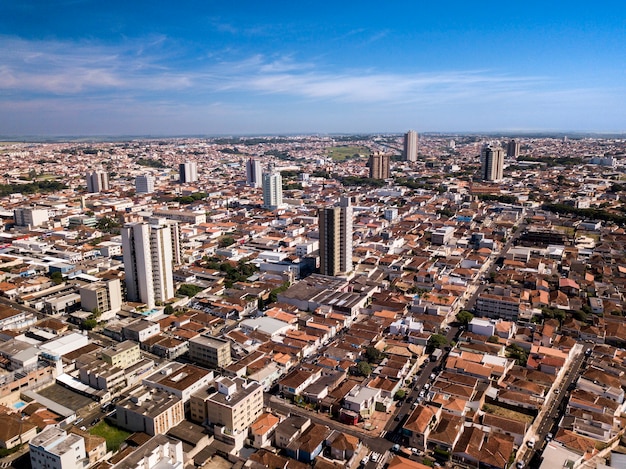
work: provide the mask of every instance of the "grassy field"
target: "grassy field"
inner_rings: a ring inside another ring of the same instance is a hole
[[[370,152],[369,148],[361,146],[340,146],[338,147],[332,147],[328,149],[328,154],[330,158],[337,162],[342,162],[356,154],[364,155],[369,156]]]
[[[117,451],[122,443],[131,435],[131,432],[112,426],[107,423],[103,420],[90,429],[89,433],[106,438],[107,451]]]
[[[533,422],[534,418],[533,416],[525,414],[501,407],[491,404],[484,404],[483,411],[499,416],[530,424]]]

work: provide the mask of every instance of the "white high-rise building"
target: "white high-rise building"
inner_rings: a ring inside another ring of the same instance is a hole
[[[190,183],[198,181],[197,162],[186,162],[179,165],[179,179],[180,183]]]
[[[481,178],[485,181],[498,181],[502,180],[503,176],[504,152],[502,148],[489,145],[485,145],[481,152]]]
[[[258,159],[250,158],[246,163],[246,182],[249,186],[258,188],[262,186],[262,170],[261,163]]]
[[[139,194],[150,193],[154,192],[155,186],[155,180],[154,176],[150,175],[138,175],[135,180],[136,193]]]
[[[263,174],[262,184],[263,188],[263,207],[273,210],[283,206],[282,187],[282,177],[279,171],[278,172],[272,164],[267,172]]]
[[[95,171],[91,173],[87,173],[86,177],[87,189],[88,193],[97,193],[103,191],[109,190],[109,182],[108,173],[101,171]]]
[[[121,230],[128,301],[144,302],[150,308],[154,307],[157,301],[164,302],[174,297],[173,266],[174,262],[172,232],[169,224],[163,219],[151,219],[149,223],[143,222],[127,223]]]
[[[333,276],[347,274],[353,270],[352,256],[353,246],[352,240],[353,230],[353,211],[349,197],[341,197],[339,206],[322,208],[318,212],[319,233],[320,267],[320,273],[324,275]]]
[[[410,129],[404,136],[404,144],[403,155],[405,161],[413,162],[417,161],[418,151],[418,133]]]

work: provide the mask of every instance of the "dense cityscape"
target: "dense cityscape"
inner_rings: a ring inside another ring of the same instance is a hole
[[[626,467],[625,409],[626,369],[626,230],[626,138],[578,134],[550,136],[419,134],[410,130],[405,134],[176,138],[0,143],[0,467],[41,469],[299,468],[422,469],[428,467],[465,468]]]

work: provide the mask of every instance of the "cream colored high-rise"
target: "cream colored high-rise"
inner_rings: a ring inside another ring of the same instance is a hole
[[[151,219],[149,223],[128,223],[121,230],[123,249],[123,254],[128,300],[145,303],[149,308],[155,307],[157,301],[164,302],[174,297],[173,266],[173,251],[172,232],[167,222],[162,219]]]
[[[405,161],[413,162],[417,161],[418,151],[418,133],[410,129],[404,136],[404,151],[403,155]]]
[[[502,180],[503,176],[504,152],[502,148],[497,147],[490,145],[483,146],[481,153],[481,178],[485,181],[498,181]]]

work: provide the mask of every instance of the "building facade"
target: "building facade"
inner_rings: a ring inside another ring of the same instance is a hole
[[[216,387],[201,390],[191,396],[191,410],[192,420],[213,425],[223,426],[230,431],[238,433],[247,432],[252,423],[256,421],[263,412],[263,387],[258,382],[248,381],[238,377],[233,378],[221,377],[215,380]],[[216,392],[207,392],[211,389],[216,389]]]
[[[246,185],[253,187],[258,188],[262,186],[262,171],[261,162],[254,158],[250,158],[246,163]]]
[[[220,339],[214,337],[200,336],[189,340],[189,355],[190,359],[198,364],[214,368],[222,368],[227,366],[232,363],[231,350],[231,345],[229,341]]]
[[[38,209],[30,207],[25,207],[23,208],[18,208],[14,209],[14,217],[15,225],[19,226],[30,227],[36,227],[44,224],[48,222],[49,218],[49,213],[47,209]]]
[[[150,193],[154,192],[155,188],[155,180],[154,176],[150,175],[140,175],[136,177],[135,182],[136,194],[143,194]]]
[[[121,283],[119,279],[113,279],[106,281],[100,281],[80,287],[79,289],[81,306],[86,311],[97,311],[100,315],[100,320],[107,320],[113,318],[117,312],[121,311],[122,301]]]
[[[109,190],[109,180],[108,173],[101,171],[94,171],[86,175],[87,192],[92,193],[97,193],[103,191]]]
[[[174,297],[173,267],[174,261],[172,236],[170,227],[163,219],[150,219],[151,223],[137,222],[126,224],[121,230],[123,249],[123,254],[128,300],[147,304],[151,309],[155,306],[157,301],[164,302]]]
[[[121,427],[133,432],[143,432],[152,436],[164,433],[184,420],[184,406],[181,399],[169,393],[156,389],[149,389],[140,385],[128,391],[128,397],[118,402],[116,406],[117,424]]]
[[[262,175],[263,199],[263,206],[268,209],[273,210],[283,206],[282,181],[282,177],[279,171],[278,171],[271,165],[268,171]]]
[[[519,156],[520,154],[520,150],[521,146],[519,141],[513,139],[508,142],[507,147],[507,157],[511,158],[515,158]]]
[[[368,165],[370,173],[370,178],[375,179],[388,179],[390,176],[390,155],[379,153],[381,152],[376,152],[371,155],[370,156]]]
[[[75,434],[68,434],[63,430],[57,427],[49,426],[36,436],[29,443],[29,448],[31,465],[32,469],[74,469],[86,467],[88,462],[84,439],[80,436]]]
[[[413,162],[417,161],[418,151],[418,133],[410,129],[404,136],[404,140],[403,155],[405,161]]]
[[[346,197],[341,197],[339,206],[323,208],[318,211],[320,258],[320,272],[322,275],[333,276],[345,274],[352,271],[352,255],[353,213],[350,198]]]
[[[481,153],[481,179],[485,181],[498,181],[502,180],[503,176],[504,152],[502,148],[495,147],[490,145],[483,146]]]
[[[179,164],[179,179],[180,183],[192,183],[198,180],[197,163],[195,162],[187,162]]]

